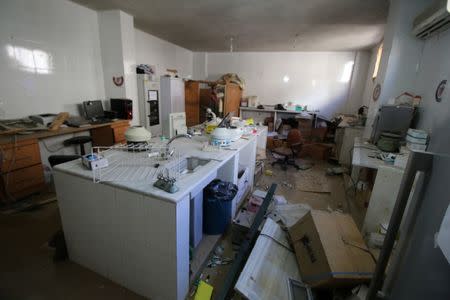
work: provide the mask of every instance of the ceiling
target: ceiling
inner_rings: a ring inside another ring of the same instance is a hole
[[[134,16],[135,27],[165,40],[194,51],[204,51],[213,52],[230,51],[230,38],[233,38],[233,51],[338,51],[371,48],[382,39],[390,0],[219,0],[90,0],[71,0],[80,4],[96,10],[120,9]]]

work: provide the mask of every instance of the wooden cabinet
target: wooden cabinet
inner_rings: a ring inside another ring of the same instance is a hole
[[[89,127],[81,128],[62,128],[57,131],[43,131],[25,136],[18,136],[0,137],[0,202],[9,201],[19,199],[40,191],[44,187],[45,183],[43,169],[38,140],[54,136],[68,134],[90,130],[93,141],[93,146],[110,146],[119,143],[126,143],[125,136],[125,132],[129,126],[129,120],[121,120],[106,124],[94,125]]]
[[[197,81],[186,81],[185,84],[185,104],[186,120],[186,124],[188,127],[196,125],[200,123],[200,83]]]
[[[234,116],[239,116],[240,110],[240,104],[242,96],[242,90],[238,84],[228,82],[224,83],[205,81],[189,81],[185,83],[185,100],[186,122],[188,127],[204,122],[206,119],[206,108],[210,108],[215,112],[218,117],[222,117],[230,112]],[[209,87],[205,88],[200,87],[201,83],[209,85]]]
[[[21,198],[39,191],[44,187],[44,177],[39,148],[38,141],[37,139],[28,139],[20,141],[8,143],[0,145],[1,149],[1,165],[0,169],[1,173],[0,193],[1,201],[6,201],[10,196],[15,199]]]
[[[224,106],[224,110],[223,114],[224,116],[229,113],[232,113],[233,116],[239,116],[240,109],[240,104],[242,96],[242,91],[240,87],[236,84],[232,83],[227,83],[225,86]]]
[[[126,143],[125,134],[126,130],[130,127],[128,120],[121,120],[110,124],[110,126],[99,127],[91,129],[91,134],[93,141],[93,146],[111,146],[115,144],[122,143]]]

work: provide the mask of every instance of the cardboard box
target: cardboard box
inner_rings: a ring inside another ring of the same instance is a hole
[[[360,233],[350,215],[335,212],[331,213],[325,211],[313,210],[309,212],[293,226],[289,228],[289,232],[295,251],[301,275],[303,281],[314,287],[332,287],[359,284],[369,282],[375,267],[374,261],[368,250]]]
[[[311,143],[313,144],[304,144],[301,151],[300,156],[303,157],[308,156],[316,160],[328,160],[329,157],[331,153],[332,146],[325,144],[315,143]]]
[[[283,140],[277,138],[271,137],[267,137],[267,142],[266,147],[267,149],[272,150],[276,148],[284,146],[283,145]]]

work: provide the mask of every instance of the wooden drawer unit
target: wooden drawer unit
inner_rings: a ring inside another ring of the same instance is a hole
[[[117,127],[113,128],[114,142],[117,143],[125,143],[126,141],[125,137],[125,133],[129,126],[124,126],[120,127]]]
[[[108,126],[91,129],[91,134],[93,141],[93,146],[111,146],[118,143],[126,143],[125,137],[125,133],[129,126],[129,121],[126,120],[116,121],[116,122],[112,123]]]
[[[3,173],[13,171],[22,168],[38,164],[41,162],[39,147],[37,140],[33,139],[34,140],[26,140],[18,142],[15,144],[12,143],[1,145],[0,144],[2,160],[0,171]]]
[[[18,199],[40,191],[45,183],[43,169],[41,162],[40,151],[37,139],[26,139],[12,143],[0,144],[2,158],[1,162],[1,175],[0,190],[6,190],[14,199]],[[0,200],[4,201],[5,196],[4,193],[0,193]]]
[[[44,183],[44,177],[42,164],[38,164],[36,165],[16,170],[12,172],[2,174],[5,185],[8,192],[12,194],[15,198],[27,195],[37,191],[43,187]]]

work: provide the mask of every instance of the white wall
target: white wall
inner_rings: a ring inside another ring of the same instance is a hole
[[[1,118],[14,118],[39,113],[67,111],[71,113],[78,113],[77,105],[85,100],[104,98],[103,75],[101,61],[97,16],[96,12],[68,1],[52,0],[2,0],[0,10],[0,102],[4,103],[0,107],[5,113]]]
[[[114,84],[112,77],[123,76],[124,71],[122,41],[120,16],[122,11],[116,10],[111,10],[107,11],[99,11],[98,14],[99,33],[101,50],[102,63],[104,79],[105,98],[125,98],[125,91],[124,87],[119,87]]]
[[[404,91],[409,91],[422,97],[422,101],[419,107],[417,128],[427,130],[430,134],[430,143],[427,151],[450,154],[450,139],[448,138],[450,130],[450,84],[448,84],[443,96],[442,102],[435,102],[435,91],[441,80],[450,80],[450,62],[449,58],[450,48],[450,29],[425,41],[419,40],[412,35],[411,30],[413,19],[431,3],[426,0],[392,0],[384,39],[386,47],[384,48],[379,75],[374,84],[370,81],[373,70],[373,62],[377,51],[374,49],[368,73],[368,77],[364,94],[364,100],[372,97],[372,91],[376,82],[380,82],[382,86],[382,94],[377,102],[370,101],[370,111],[374,117],[379,106]],[[371,128],[368,122],[366,136],[370,136]]]
[[[371,61],[371,51],[357,51],[356,54],[354,69],[353,70],[351,83],[348,98],[344,105],[340,110],[341,112],[350,113],[356,113],[359,108],[364,104],[364,93],[367,76]]]
[[[193,52],[146,33],[136,28],[135,33],[135,40],[136,62],[138,64],[148,64],[156,66],[156,73],[158,77],[162,75],[166,74],[166,69],[177,69],[180,77],[185,78],[190,78],[193,74]]]
[[[136,62],[135,57],[136,53],[135,48],[135,34],[134,21],[133,17],[119,10],[111,10],[109,11],[99,11],[98,13],[101,48],[106,99],[115,98],[125,98],[133,100],[133,114],[132,125],[139,124],[139,117],[137,93]],[[124,81],[121,86],[117,86],[113,81],[113,77],[123,77]],[[109,101],[106,101],[105,109],[110,109]]]
[[[378,81],[373,79],[373,74],[375,66],[379,45],[377,45],[377,46],[371,49],[370,52],[369,64],[364,85],[364,89],[362,98],[362,105],[369,107],[371,103],[373,100],[373,90],[377,83],[377,82]],[[377,72],[380,73],[380,70]]]
[[[208,68],[207,62],[208,56],[207,52],[194,52],[193,55],[193,79],[196,80],[204,80],[208,77],[208,73],[207,66]]]
[[[372,125],[379,107],[383,104],[387,103],[391,98],[395,98],[403,92],[415,93],[417,85],[416,80],[417,73],[420,66],[420,59],[423,48],[423,42],[413,36],[411,32],[414,18],[428,5],[432,3],[430,0],[393,0],[390,5],[383,43],[383,53],[377,78],[374,84],[381,83],[381,93],[377,102],[370,101],[368,117],[365,133],[365,137],[370,137],[372,129]],[[365,91],[365,95],[372,95],[373,86],[367,85],[368,90]]]
[[[450,49],[450,30],[447,31],[426,41],[421,60],[421,66],[416,80],[417,84],[416,92],[423,97],[419,109],[419,117],[418,128],[429,131],[431,137],[428,149],[429,151],[450,154],[450,141],[449,137],[450,131],[450,61],[449,57]],[[441,102],[435,102],[435,92],[437,87],[441,80],[448,80],[448,82]]]
[[[346,103],[349,96],[351,76],[347,76],[347,80],[341,81],[347,63],[352,71],[351,63],[355,61],[355,52],[246,52],[224,53],[207,53],[207,71],[208,79],[215,80],[225,73],[236,73],[245,80],[244,95],[257,95],[260,103],[271,105],[290,101],[302,105],[307,105],[309,109],[319,109],[321,115],[329,117],[338,112],[344,112],[355,113],[354,108],[359,107],[362,101],[362,89],[353,93],[351,98],[359,103],[350,105]],[[368,60],[370,55],[363,55],[356,63],[360,62],[362,67],[358,66],[358,77],[366,78]],[[282,80],[286,74],[289,78],[288,83]],[[360,78],[354,78],[359,82]]]

